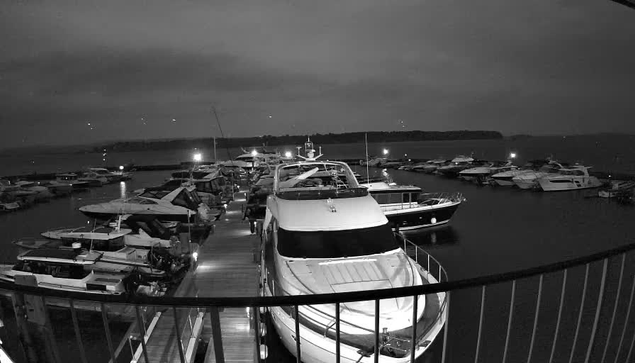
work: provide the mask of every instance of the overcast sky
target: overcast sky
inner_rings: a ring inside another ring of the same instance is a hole
[[[375,130],[436,130],[481,129],[498,130],[506,134],[525,133],[537,134],[611,132],[635,132],[635,11],[607,0],[380,0],[338,1],[78,0],[2,0],[0,16],[0,146],[89,143],[103,140],[213,136],[220,136],[210,106],[216,107],[226,136],[249,136]]]

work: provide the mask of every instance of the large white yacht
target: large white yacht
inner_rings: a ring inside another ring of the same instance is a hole
[[[557,173],[566,166],[558,162],[554,161],[550,161],[549,163],[543,166],[537,171],[530,171],[523,173],[519,174],[512,178],[513,183],[521,189],[534,189],[539,188],[538,178],[539,179],[550,174]]]
[[[91,218],[106,220],[122,214],[131,214],[154,215],[161,220],[185,222],[189,222],[193,220],[197,217],[202,221],[211,221],[213,217],[209,207],[203,203],[194,190],[194,187],[180,187],[171,191],[163,189],[147,188],[143,193],[131,198],[123,199],[118,199],[108,202],[83,206],[79,208],[81,212]]]
[[[573,167],[560,169],[557,174],[553,174],[547,175],[538,179],[538,183],[543,191],[563,191],[583,189],[596,188],[602,186],[602,182],[597,177],[589,175],[588,171],[589,167],[578,165],[571,166]]]
[[[261,280],[263,296],[290,296],[379,290],[437,283],[437,279],[407,255],[398,242],[386,217],[366,188],[361,187],[347,164],[340,162],[310,161],[278,166],[275,171],[273,192],[268,198],[264,226],[263,266]],[[421,356],[442,329],[447,317],[446,293],[421,295],[417,299],[417,311],[413,311],[414,297],[407,297],[381,300],[379,314],[380,337],[379,357],[375,357],[375,301],[342,303],[339,313],[340,321],[340,361],[370,363],[377,358],[379,362],[408,362],[413,348],[415,357]],[[295,319],[299,319],[301,360],[306,363],[335,361],[336,344],[335,333],[335,303],[299,307],[297,315],[288,307],[270,307],[270,315],[283,343],[292,354],[296,355],[296,340]],[[417,340],[412,342],[413,314],[416,318]]]
[[[502,171],[498,171],[491,176],[492,180],[499,186],[514,186],[513,178],[522,174],[530,172],[534,172],[549,162],[548,160],[533,160],[528,162],[521,168],[516,168]]]

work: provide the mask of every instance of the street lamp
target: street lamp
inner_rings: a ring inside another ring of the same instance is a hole
[[[293,156],[292,155],[291,151],[286,151],[284,155],[286,155],[284,156],[289,159]]]
[[[515,152],[511,152],[509,156],[511,160],[512,159],[513,159],[517,157],[517,154]]]
[[[119,168],[120,171],[123,171],[124,170],[124,166],[122,165],[120,165]]]
[[[200,153],[194,153],[193,156],[193,160],[194,162],[198,162],[202,161],[202,154]]]
[[[388,155],[389,151],[387,148],[384,148],[383,151],[383,155]]]

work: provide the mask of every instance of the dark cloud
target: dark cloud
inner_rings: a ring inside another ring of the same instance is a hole
[[[18,143],[53,143],[86,142],[122,138],[184,137],[217,133],[211,122],[210,105],[219,109],[226,133],[235,136],[270,134],[400,129],[402,120],[409,129],[447,130],[460,128],[495,129],[506,133],[613,132],[635,132],[633,105],[635,50],[631,45],[635,30],[632,11],[605,0],[473,1],[460,0],[387,2],[378,0],[301,2],[278,1],[248,2],[222,1],[100,1],[96,0],[13,1],[0,7],[0,124],[11,132],[1,133],[0,143],[11,147]]]

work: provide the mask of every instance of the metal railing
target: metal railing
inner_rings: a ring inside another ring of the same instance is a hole
[[[200,308],[204,319],[210,319],[211,337],[207,336],[208,344],[213,344],[216,362],[224,362],[228,341],[218,323],[231,308],[248,308],[253,346],[251,355],[255,362],[267,356],[267,348],[261,345],[263,333],[273,336],[275,332],[264,330],[267,307],[289,306],[296,312],[303,306],[322,304],[336,304],[338,313],[342,303],[375,300],[376,314],[381,311],[382,300],[403,297],[415,297],[446,292],[448,305],[452,296],[452,319],[447,314],[443,331],[420,358],[427,362],[577,362],[621,363],[632,361],[635,341],[635,317],[632,313],[635,288],[635,243],[586,256],[517,271],[453,281],[449,281],[439,272],[439,283],[413,287],[316,295],[234,298],[160,297],[128,296],[87,296],[81,293],[46,290],[35,287],[0,282],[0,292],[11,298],[11,304],[3,304],[2,328],[13,341],[3,339],[4,347],[17,361],[58,362],[69,359],[61,356],[60,331],[64,331],[73,345],[72,355],[77,361],[130,362],[131,358],[116,354],[115,343],[123,338],[116,328],[116,323],[127,310],[129,321],[136,322],[142,338],[152,321],[143,313],[149,311],[167,313],[178,308]],[[86,322],[77,320],[78,307],[87,304],[96,307],[92,313],[102,317],[89,324],[99,328],[98,339],[85,336]],[[404,239],[404,249],[427,271],[443,270],[438,262]],[[71,318],[60,320],[58,310],[53,315],[48,300],[66,301],[71,314]],[[361,361],[383,361],[378,352],[382,331],[377,323],[375,329],[375,353]],[[151,361],[145,339],[138,342],[141,347],[140,363]],[[301,361],[306,342],[296,339],[295,360]],[[186,320],[176,318],[171,328],[183,340],[183,330],[178,330]],[[192,363],[194,356],[179,354],[176,361]],[[332,348],[336,355],[336,362],[340,362],[341,348],[339,344]],[[340,332],[339,312],[333,328],[339,338]],[[296,330],[300,332],[300,319],[296,319]],[[414,361],[414,355],[401,361]],[[69,321],[74,327],[69,331]]]

